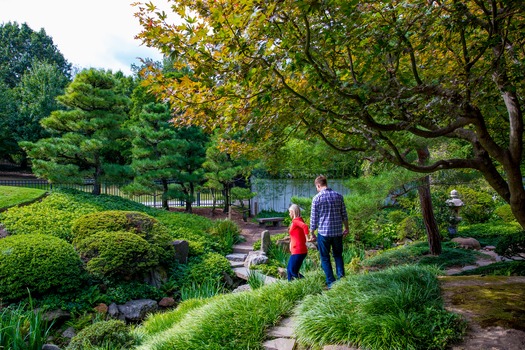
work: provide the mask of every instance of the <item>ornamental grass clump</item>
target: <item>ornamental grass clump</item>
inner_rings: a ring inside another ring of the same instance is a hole
[[[219,349],[225,350],[252,349],[260,349],[265,338],[267,329],[276,324],[285,316],[290,315],[295,305],[307,295],[321,293],[323,284],[323,277],[319,274],[312,274],[303,279],[292,282],[278,282],[266,285],[254,291],[220,295],[207,300],[203,306],[194,308],[182,315],[175,310],[162,315],[164,324],[170,323],[166,319],[173,313],[175,322],[168,328],[156,333],[149,333],[143,338],[143,342],[137,349],[144,350],[154,349],[159,350],[186,350]],[[157,315],[153,315],[147,323],[154,322]]]
[[[316,347],[333,344],[347,344],[371,350],[389,349],[412,350],[445,349],[454,342],[460,339],[465,330],[465,323],[458,316],[443,309],[437,277],[438,270],[434,268],[407,265],[390,268],[382,271],[360,275],[350,275],[334,284],[332,289],[323,294],[306,297],[296,311],[296,332],[298,341],[303,344]]]

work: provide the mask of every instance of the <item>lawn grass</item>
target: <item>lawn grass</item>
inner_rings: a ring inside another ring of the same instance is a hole
[[[30,203],[40,198],[46,194],[45,190],[31,188],[8,186],[0,186],[0,211],[7,209],[7,208],[26,203]]]

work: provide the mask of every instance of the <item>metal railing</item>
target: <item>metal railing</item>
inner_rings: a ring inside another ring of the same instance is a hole
[[[24,187],[40,189],[48,191],[52,191],[58,188],[68,188],[91,193],[95,184],[91,181],[85,181],[83,185],[74,183],[70,184],[61,184],[49,183],[47,180],[35,179],[30,180],[0,180],[0,186],[7,186]],[[121,197],[153,207],[162,207],[162,192],[156,191],[150,194],[134,195],[124,193],[121,188],[128,183],[115,184],[117,183],[102,183],[101,188],[101,194],[113,195]],[[197,191],[192,206],[201,207],[212,207],[214,195],[216,199],[216,206],[220,206],[224,204],[224,198],[222,193],[211,189]],[[170,199],[168,203],[170,207],[185,207],[186,203],[184,201],[176,199]]]

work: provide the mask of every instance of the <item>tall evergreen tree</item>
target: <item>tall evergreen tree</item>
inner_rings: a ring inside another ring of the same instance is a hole
[[[114,91],[116,80],[112,73],[103,70],[89,69],[80,72],[68,87],[64,95],[58,97],[58,101],[69,109],[53,111],[50,116],[42,120],[42,126],[55,136],[34,142],[21,142],[21,146],[26,150],[33,163],[33,171],[37,176],[47,179],[52,182],[81,182],[86,178],[92,179],[94,183],[93,194],[101,194],[101,183],[103,179],[113,180],[122,178],[127,171],[126,166],[122,165],[118,140],[123,136],[121,125],[127,118],[129,98]]]
[[[182,141],[177,138],[175,129],[170,122],[171,114],[166,104],[151,102],[143,106],[142,111],[128,124],[132,134],[132,158],[131,167],[135,173],[133,183],[125,187],[124,191],[135,194],[150,194],[159,189],[162,193],[162,207],[169,211],[169,199],[175,198],[176,192],[170,183],[177,174],[177,166],[181,161],[181,156],[178,151],[182,146]]]

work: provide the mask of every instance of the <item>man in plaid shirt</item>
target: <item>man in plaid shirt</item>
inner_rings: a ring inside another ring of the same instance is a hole
[[[326,276],[326,282],[329,289],[335,280],[330,259],[330,249],[335,260],[337,279],[343,278],[345,274],[342,254],[343,250],[343,237],[347,235],[349,231],[348,220],[346,209],[342,195],[327,187],[327,178],[321,175],[315,179],[315,183],[318,194],[313,198],[311,210],[310,225],[310,241],[316,241],[317,239],[322,268]],[[315,232],[316,228],[318,234],[316,239]]]

